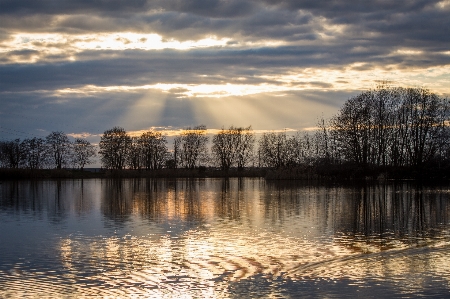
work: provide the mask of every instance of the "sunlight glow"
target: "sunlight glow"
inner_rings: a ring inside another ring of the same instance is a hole
[[[243,40],[239,41],[226,37],[220,38],[214,35],[208,36],[198,40],[193,40],[181,41],[174,39],[167,39],[160,35],[155,33],[141,33],[127,32],[84,34],[77,35],[73,34],[47,33],[33,33],[21,32],[12,35],[0,43],[0,54],[6,58],[2,63],[34,63],[44,60],[61,60],[76,61],[76,54],[89,50],[111,50],[115,51],[132,50],[161,50],[165,49],[184,50],[213,47],[243,48],[266,47],[275,47],[289,44],[284,41],[266,39],[255,41],[247,41]]]
[[[10,62],[19,63],[34,63],[40,60],[46,59],[50,56],[56,56],[60,59],[72,61],[76,60],[74,55],[86,50],[116,50],[116,51],[133,49],[144,50],[157,50],[166,49],[185,50],[197,48],[214,47],[221,47],[226,46],[230,39],[211,36],[198,40],[179,41],[174,39],[164,39],[161,35],[153,33],[145,34],[126,32],[73,35],[54,33],[32,33],[20,32],[12,35],[7,39],[0,43],[0,54],[8,54],[8,58]]]
[[[150,131],[156,131],[161,133],[165,136],[172,137],[179,136],[186,130],[182,129],[177,129],[169,127],[166,128],[162,127],[149,127],[148,129],[129,131],[127,131],[127,134],[132,137],[139,137],[144,133]],[[285,129],[264,130],[260,129],[256,130],[252,130],[253,133],[257,135],[270,132],[280,133],[284,132],[289,133],[294,133],[300,130],[289,128],[283,128]],[[206,135],[214,135],[220,132],[222,129],[206,129]],[[68,136],[76,135],[80,134],[73,134]]]
[[[276,92],[292,90],[292,87],[280,85],[266,84],[255,85],[235,84],[229,84],[229,83],[221,85],[215,84],[172,84],[159,83],[151,85],[131,86],[104,86],[87,85],[78,89],[70,88],[63,89],[55,91],[55,95],[70,94],[91,94],[107,92],[128,92],[149,90],[152,89],[159,90],[170,93],[174,92],[178,98],[191,97],[207,97],[218,98],[230,96],[242,96],[261,93],[272,92]]]
[[[96,34],[77,37],[81,40],[74,43],[75,47],[82,49],[89,49],[100,50],[109,49],[118,50],[137,49],[148,50],[171,49],[184,50],[194,48],[209,47],[224,46],[230,40],[226,38],[218,39],[214,36],[195,41],[188,41],[182,42],[172,39],[168,40],[164,40],[162,36],[157,34],[141,34],[126,32],[128,33],[122,33],[104,34],[100,35]]]
[[[444,0],[442,1],[441,1],[437,3],[436,4],[437,7],[441,9],[449,9],[450,7],[450,0]]]
[[[423,54],[423,51],[410,49],[398,49],[395,53],[406,55],[418,55]]]
[[[273,82],[269,84],[245,84],[242,79],[243,84],[195,84],[161,83],[133,86],[128,85],[108,86],[85,85],[79,88],[67,88],[54,91],[53,95],[59,97],[69,94],[76,96],[115,92],[142,92],[148,90],[157,90],[172,94],[177,98],[221,98],[233,96],[243,96],[270,93],[278,97],[284,97],[287,92],[316,89],[321,90],[354,90],[356,86],[361,90],[375,88],[379,80],[392,82],[395,86],[412,87],[422,87],[430,89],[445,96],[450,94],[450,88],[448,84],[450,77],[450,65],[420,69],[404,70],[393,68],[367,67],[362,63],[353,63],[343,69],[320,69],[316,68],[294,69],[286,73],[259,76],[259,78]]]
[[[340,69],[313,68],[299,69],[294,69],[283,74],[261,76],[261,78],[272,81],[277,81],[284,84],[292,86],[292,90],[316,89],[327,90],[363,90],[375,88],[378,81],[382,80],[392,82],[394,86],[411,87],[422,87],[430,89],[439,94],[446,96],[450,95],[450,87],[448,83],[450,79],[450,65],[446,65],[434,67],[407,69],[401,69],[394,65],[378,66],[374,67],[363,63],[352,63]]]

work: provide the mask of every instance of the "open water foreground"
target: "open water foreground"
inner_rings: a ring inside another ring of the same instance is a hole
[[[218,179],[168,180],[134,179],[111,180],[103,179],[49,181],[4,181],[0,186],[0,298],[251,298],[336,298],[353,297],[376,298],[407,298],[421,296],[440,298],[450,296],[450,186],[418,186],[412,183],[390,183],[359,186],[325,186],[247,179]]]

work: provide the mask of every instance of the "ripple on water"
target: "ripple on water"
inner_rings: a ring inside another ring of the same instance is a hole
[[[192,230],[175,239],[163,235],[160,239],[148,238],[85,238],[61,239],[59,246],[59,257],[63,270],[38,270],[27,269],[18,264],[11,271],[2,271],[0,277],[0,293],[4,298],[11,295],[23,297],[86,296],[111,296],[180,297],[225,297],[233,283],[251,281],[255,278],[262,279],[259,283],[269,283],[272,287],[278,283],[289,281],[310,281],[314,283],[327,280],[331,283],[345,279],[349,280],[349,285],[365,285],[369,281],[383,281],[388,277],[391,283],[401,290],[419,291],[438,276],[443,280],[450,276],[449,269],[448,245],[444,242],[426,247],[408,248],[356,254],[351,250],[331,242],[319,244],[305,240],[261,233],[260,237],[250,234],[236,234],[232,243],[223,233],[212,230],[207,232]]]
[[[316,297],[339,297],[343,294],[353,297],[381,297],[444,294],[448,291],[450,237],[445,223],[440,227],[436,222],[447,219],[445,213],[426,214],[424,228],[434,226],[436,231],[424,230],[416,234],[416,225],[406,230],[395,230],[396,218],[388,230],[378,231],[379,210],[363,214],[365,206],[341,199],[333,205],[327,198],[335,193],[317,192],[324,198],[296,197],[297,192],[288,192],[289,198],[268,198],[266,202],[255,196],[228,198],[223,197],[205,198],[203,208],[197,200],[187,201],[194,221],[182,217],[180,205],[183,201],[175,194],[171,204],[164,198],[160,200],[129,196],[129,201],[119,201],[127,211],[127,219],[115,225],[115,214],[100,219],[112,225],[103,231],[103,221],[99,232],[89,230],[66,233],[64,229],[44,241],[50,240],[48,248],[35,254],[28,249],[16,256],[12,250],[5,250],[8,254],[0,268],[0,297],[48,298],[61,297],[111,297],[179,298]],[[420,208],[425,211],[443,211],[444,199],[439,202]],[[404,212],[401,218],[407,226],[417,219]],[[157,202],[159,211],[156,215],[143,213]],[[354,207],[355,214],[339,216],[340,210],[347,211]],[[105,199],[99,206],[114,206]],[[218,201],[228,207],[230,211],[220,208]],[[375,203],[379,201],[366,200],[361,203]],[[411,211],[410,207],[406,205],[404,211]],[[386,216],[394,210],[386,209]],[[354,220],[362,227],[353,226]],[[280,192],[273,192],[273,196],[279,196]],[[399,208],[395,199],[393,207]],[[308,191],[308,196],[317,196]],[[412,201],[408,197],[404,204]]]

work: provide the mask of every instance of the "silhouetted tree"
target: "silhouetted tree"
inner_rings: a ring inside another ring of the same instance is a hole
[[[88,141],[84,139],[77,138],[73,144],[73,150],[72,161],[75,166],[81,168],[79,169],[83,170],[85,165],[92,163],[92,158],[96,156],[96,154],[95,147]]]
[[[228,170],[232,165],[235,160],[236,152],[236,136],[233,132],[233,127],[229,128],[231,129],[226,130],[222,128],[220,132],[213,136],[212,144],[212,152],[213,158],[217,164],[221,167],[222,170]]]
[[[286,132],[278,132],[280,133],[272,132],[267,133],[263,133],[259,141],[259,153],[262,166],[277,168],[283,167],[287,165],[288,155],[288,138]]]
[[[20,143],[20,139],[14,139],[16,140],[8,141],[1,141],[0,144],[0,164],[2,167],[11,168],[18,168],[20,165],[21,161],[23,158],[23,153],[21,149]]]
[[[69,139],[66,134],[60,131],[54,131],[49,134],[46,138],[46,140],[48,151],[47,153],[49,157],[49,162],[51,161],[55,168],[60,169],[64,166],[66,166],[70,161],[72,150],[72,145]]]
[[[172,157],[173,163],[173,168],[177,168],[181,166],[181,151],[182,137],[180,136],[176,136],[174,139],[173,152]]]
[[[125,168],[127,156],[132,142],[131,138],[122,127],[115,127],[112,129],[106,130],[101,138],[99,145],[100,149],[99,153],[101,156],[101,161],[104,167],[110,169],[121,169]]]
[[[427,90],[419,88],[392,88],[381,86],[376,89],[364,92],[348,100],[341,109],[337,115],[332,118],[330,126],[330,132],[337,145],[336,150],[342,153],[344,160],[349,161],[361,166],[410,166],[419,167],[441,155],[447,151],[448,142],[444,141],[449,131],[448,125],[449,117],[449,105],[448,100],[443,99]]]
[[[216,164],[220,166],[222,170],[228,170],[230,167],[235,166],[239,169],[243,169],[253,157],[253,150],[255,139],[254,134],[250,126],[246,128],[232,126],[228,129],[223,129],[216,134],[213,138],[212,145],[212,154]]]
[[[167,141],[165,136],[160,132],[150,130],[142,134],[139,140],[141,146],[143,158],[143,164],[146,169],[160,169],[164,167],[168,158],[168,154]]]
[[[208,159],[208,150],[207,146],[208,142],[208,138],[206,135],[206,126],[200,125],[192,128],[188,127],[181,133],[180,154],[180,163],[182,167],[188,168],[192,169],[199,166],[203,163],[206,163]]]
[[[35,137],[30,139],[25,139],[21,142],[20,146],[23,151],[23,162],[25,167],[31,169],[38,169],[46,167],[48,163],[48,148],[46,143],[44,139]]]
[[[140,169],[142,165],[143,161],[143,150],[142,145],[140,141],[140,138],[136,137],[131,137],[131,141],[129,145],[126,158],[128,167],[132,169]]]
[[[254,150],[255,137],[253,132],[251,126],[245,128],[240,127],[233,129],[234,133],[236,136],[236,155],[235,159],[236,161],[236,165],[238,168],[240,170],[247,166],[254,157],[253,148]]]

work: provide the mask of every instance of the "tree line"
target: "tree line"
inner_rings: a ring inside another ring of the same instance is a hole
[[[23,139],[25,140],[16,139],[8,141],[0,141],[0,167],[5,168],[17,169],[18,168],[35,169],[52,168],[59,169],[71,167],[79,168],[83,169],[85,165],[92,163],[96,153],[95,146],[85,139],[76,138],[72,143],[66,134],[60,131],[54,131],[44,138],[36,137]]]
[[[210,138],[204,125],[185,128],[173,141],[173,145],[169,151],[167,137],[158,131],[150,130],[137,137],[132,137],[120,126],[105,131],[100,140],[98,153],[103,167],[107,169],[140,169],[153,170],[165,168],[184,168],[191,169],[207,166],[217,167],[225,171],[234,168],[241,170],[249,166],[279,169],[299,167],[337,166],[348,165],[365,169],[372,168],[382,169],[408,167],[420,170],[425,167],[449,165],[450,143],[450,133],[449,126],[450,106],[449,101],[423,88],[408,88],[379,86],[375,89],[363,92],[347,100],[336,115],[327,120],[322,119],[318,122],[317,129],[311,132],[301,132],[291,135],[286,132],[265,132],[257,139],[251,126],[222,128]],[[93,145],[82,139],[77,139],[72,144],[63,132],[53,132],[44,139],[37,138],[0,142],[0,160],[3,167],[15,168],[19,167],[34,168],[49,167],[60,168],[69,164],[81,167],[89,163],[96,154]]]

